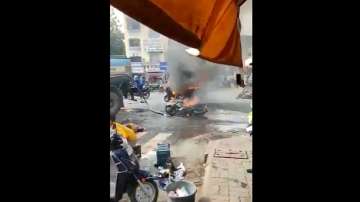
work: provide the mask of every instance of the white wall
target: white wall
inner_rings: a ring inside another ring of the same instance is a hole
[[[252,0],[246,0],[246,1],[240,8],[240,18],[242,26],[240,34],[243,35],[251,35],[252,37]]]

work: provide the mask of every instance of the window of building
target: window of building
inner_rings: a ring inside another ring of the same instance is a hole
[[[129,40],[129,46],[132,47],[140,47],[140,39],[134,38],[130,39]]]
[[[130,18],[127,18],[127,29],[130,31],[140,31],[140,23]]]
[[[133,62],[142,62],[142,58],[139,56],[135,56],[135,55],[132,57],[130,57],[130,61]]]
[[[160,64],[161,58],[161,54],[159,53],[153,53],[149,54],[150,65],[151,64]]]

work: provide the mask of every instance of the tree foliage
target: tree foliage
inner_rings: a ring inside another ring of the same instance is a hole
[[[121,26],[118,18],[113,9],[115,8],[111,8],[110,13],[110,55],[126,55],[125,49],[124,38],[124,33],[121,32],[120,28]]]

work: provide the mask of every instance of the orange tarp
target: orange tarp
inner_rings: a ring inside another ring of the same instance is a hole
[[[111,0],[111,5],[120,10],[127,15],[156,31],[170,38],[186,45],[200,50],[200,57],[216,63],[231,65],[242,67],[240,36],[238,26],[239,6],[246,0]]]

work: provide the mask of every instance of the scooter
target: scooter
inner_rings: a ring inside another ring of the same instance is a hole
[[[182,100],[178,100],[174,103],[176,104],[170,104],[166,105],[165,110],[168,115],[173,116],[183,116],[187,117],[194,116],[201,116],[208,112],[208,109],[206,104],[199,104],[189,107],[185,107],[183,106],[183,102]]]
[[[134,152],[131,147],[126,141],[126,139],[121,138],[114,130],[110,130],[110,156],[111,161],[116,168],[116,179],[114,183],[110,183],[110,202],[117,202],[122,199],[123,194],[127,193],[131,201],[132,202],[141,202],[145,201],[152,202],[156,202],[158,197],[158,188],[156,183],[150,173],[146,171],[139,169],[139,163]]]

